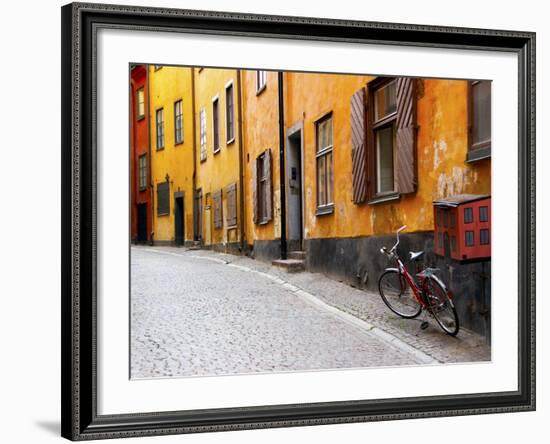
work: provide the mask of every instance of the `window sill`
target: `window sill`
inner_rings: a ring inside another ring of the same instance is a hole
[[[142,116],[137,116],[137,120],[136,118],[137,121],[141,121],[145,119],[145,115],[140,115]]]
[[[478,148],[469,150],[467,154],[466,161],[466,163],[469,163],[489,158],[491,157],[491,148],[489,145],[488,147]]]
[[[164,149],[164,147],[158,147],[157,146],[156,151],[163,151]]]
[[[222,147],[218,148],[215,150],[213,150],[213,153],[214,155],[219,153],[221,152],[221,148]]]
[[[266,85],[265,83],[262,87],[256,90],[256,96],[258,96],[266,89]]]
[[[169,216],[169,213],[163,213],[161,214],[157,213],[157,216],[160,217],[165,216]]]
[[[317,207],[316,212],[316,216],[320,216],[332,214],[334,213],[334,204],[330,204],[332,205],[321,206],[323,207]]]
[[[272,219],[263,219],[261,220],[256,224],[260,225],[264,225],[268,224],[271,220]]]
[[[143,192],[147,191],[147,187],[140,187],[139,190],[139,192]]]
[[[184,143],[183,139],[181,142],[175,142],[174,145],[176,146],[183,145]]]
[[[226,141],[226,145],[230,145],[234,143],[235,142],[235,138],[231,138],[231,139]]]
[[[392,193],[387,193],[375,195],[372,199],[368,200],[368,204],[378,204],[399,200],[400,198],[400,194],[396,192],[390,192]]]
[[[228,230],[237,229],[238,227],[238,225],[236,224],[232,224],[234,225],[228,225],[227,228]]]

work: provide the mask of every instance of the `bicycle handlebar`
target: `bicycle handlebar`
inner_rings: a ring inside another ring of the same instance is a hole
[[[399,233],[407,228],[407,225],[404,225],[398,229],[396,233],[397,240],[396,242],[389,252],[388,251],[386,247],[382,247],[381,252],[389,256],[393,254],[399,244]]]

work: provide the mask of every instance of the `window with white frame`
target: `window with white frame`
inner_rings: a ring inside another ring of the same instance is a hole
[[[212,103],[212,122],[213,140],[212,138],[213,144],[213,152],[216,153],[220,151],[220,145],[219,122],[219,99],[217,96]]]
[[[226,86],[226,140],[228,143],[233,141],[235,137],[234,130],[234,103],[233,84],[231,83]]]
[[[157,135],[156,133],[157,139],[156,137],[157,145],[157,150],[163,149],[165,145],[164,128],[164,115],[163,108],[161,108],[156,111],[156,129]]]
[[[256,73],[256,89],[257,93],[261,92],[266,86],[267,75],[267,71],[263,70],[257,70]]]
[[[331,210],[333,205],[333,126],[332,115],[329,115],[316,122],[317,142],[316,156],[317,164],[317,211],[320,212]]]
[[[200,125],[200,160],[205,161],[207,157],[207,130],[206,109],[202,108],[199,115]]]
[[[174,107],[174,128],[175,132],[174,135],[175,144],[179,144],[183,142],[183,119],[182,104],[182,100],[180,100],[175,102]]]

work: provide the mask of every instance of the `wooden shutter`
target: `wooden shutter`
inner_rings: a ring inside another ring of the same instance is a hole
[[[213,196],[214,210],[214,228],[218,229],[222,228],[223,224],[222,213],[222,190],[220,190],[215,192]]]
[[[227,187],[226,199],[227,201],[227,218],[226,216],[227,225],[231,227],[237,225],[237,209],[236,194],[237,196],[236,189],[236,184],[232,184]]]
[[[352,153],[352,201],[357,204],[365,201],[367,196],[367,161],[366,138],[366,123],[365,88],[361,88],[351,96],[351,119]]]
[[[398,192],[403,194],[415,192],[417,184],[416,157],[416,79],[412,78],[397,78],[396,82],[397,90],[397,129],[396,142],[395,175],[396,186]]]
[[[162,183],[157,184],[157,215],[168,215],[170,211],[169,190],[169,182],[167,181]]]
[[[258,158],[255,158],[253,163],[252,174],[252,203],[253,219],[253,223],[256,224],[259,222],[258,211],[258,200],[257,196],[258,190],[258,175],[259,177],[258,167],[259,163]]]
[[[266,181],[265,192],[264,200],[266,209],[266,212],[264,220],[269,222],[272,218],[273,211],[272,206],[272,185],[271,162],[271,150],[269,149],[265,151],[264,160],[264,165]]]

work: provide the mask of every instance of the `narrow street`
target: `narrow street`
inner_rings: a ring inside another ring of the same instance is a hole
[[[248,258],[203,251],[164,247],[131,247],[131,377],[136,378],[221,375],[257,372],[271,372],[430,364],[441,362],[488,360],[490,355],[479,339],[465,331],[463,339],[450,338],[432,326],[419,336],[419,322],[409,321],[404,329],[399,327],[401,319],[394,319],[378,297],[312,273],[287,274],[268,265]],[[363,314],[368,311],[373,319]]]

